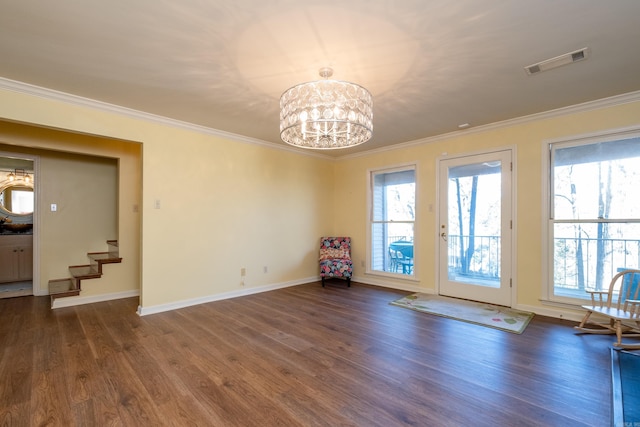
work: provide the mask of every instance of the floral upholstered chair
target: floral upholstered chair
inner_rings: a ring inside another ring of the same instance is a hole
[[[353,266],[350,254],[350,249],[351,241],[350,237],[322,237],[320,243],[319,261],[320,263],[320,272],[323,288],[325,285],[325,277],[336,277],[345,278],[349,288],[353,270]]]

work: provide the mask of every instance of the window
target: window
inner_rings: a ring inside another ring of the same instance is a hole
[[[640,257],[640,198],[637,193],[640,186],[640,136],[606,141],[570,142],[550,144],[550,170],[549,231],[551,282],[550,295],[552,299],[561,300],[567,298],[588,298],[587,290],[607,289],[610,279],[619,271],[626,268],[638,268]]]
[[[19,214],[28,214],[34,212],[34,195],[32,190],[24,191],[16,190],[11,191],[11,212]]]
[[[396,274],[414,276],[414,232],[415,210],[415,165],[407,168],[371,172],[370,180],[371,192],[370,239],[371,243],[370,252],[371,270],[378,272],[386,272]]]

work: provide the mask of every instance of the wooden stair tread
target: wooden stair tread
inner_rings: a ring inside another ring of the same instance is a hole
[[[117,252],[97,252],[93,253],[89,253],[88,255],[91,260],[101,263],[105,264],[106,263],[121,263],[122,259]]]
[[[69,270],[72,276],[77,279],[84,279],[99,278],[102,274],[92,265],[80,265],[78,266],[69,266]]]
[[[78,296],[81,291],[81,281],[87,279],[93,279],[102,277],[102,264],[121,263],[123,258],[119,257],[118,246],[118,240],[107,240],[108,252],[94,252],[86,254],[90,260],[91,264],[87,265],[83,265],[69,266],[69,271],[72,277],[67,279],[58,279],[49,281],[49,293],[51,298],[52,308],[54,299],[61,297]]]
[[[52,299],[52,300],[58,297],[73,296],[79,295],[81,289],[78,289],[75,281],[71,279],[57,279],[48,281],[49,293]]]

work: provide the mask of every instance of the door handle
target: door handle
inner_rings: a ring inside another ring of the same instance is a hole
[[[445,241],[447,241],[447,236],[446,232],[442,232],[441,235],[442,239]]]

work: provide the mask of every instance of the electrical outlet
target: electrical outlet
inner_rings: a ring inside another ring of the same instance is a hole
[[[245,277],[246,275],[246,268],[241,268],[241,273],[240,271],[241,277]]]

